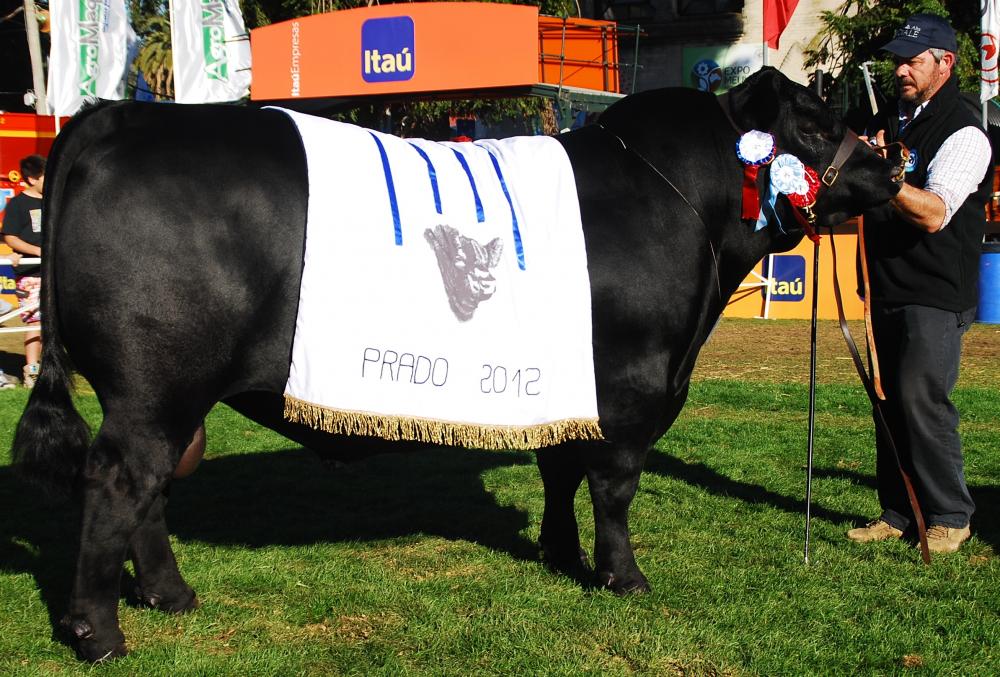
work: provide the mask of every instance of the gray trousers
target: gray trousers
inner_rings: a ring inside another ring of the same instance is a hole
[[[949,398],[958,378],[962,338],[975,316],[975,308],[959,313],[918,305],[872,307],[872,326],[886,401],[881,406],[903,465],[911,478],[926,524],[959,528],[968,525],[975,506],[966,485],[961,441],[958,433],[959,413]],[[876,479],[883,520],[902,531],[908,527],[913,517],[894,454],[876,422],[877,460]]]

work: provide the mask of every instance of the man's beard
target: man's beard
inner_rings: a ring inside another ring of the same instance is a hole
[[[911,106],[915,106],[923,103],[927,89],[919,90],[916,89],[909,93],[903,93],[904,86],[909,85],[915,87],[915,83],[909,82],[899,82],[897,86],[900,93],[900,100]]]

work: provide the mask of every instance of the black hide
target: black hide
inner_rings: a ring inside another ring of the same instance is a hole
[[[388,446],[385,442],[337,439],[282,420],[281,411],[299,292],[308,190],[303,148],[293,124],[281,112],[231,107],[125,103],[100,106],[78,115],[57,139],[48,168],[44,207],[43,310],[46,318],[43,369],[16,434],[14,457],[26,473],[76,485],[82,501],[81,545],[66,624],[81,657],[94,661],[126,652],[116,615],[124,553],[134,560],[143,600],[163,610],[183,611],[197,602],[178,572],[167,538],[164,491],[181,454],[210,408],[219,400],[305,445],[343,461]],[[729,296],[763,255],[795,245],[802,232],[754,231],[740,216],[742,166],[733,152],[740,128],[772,131],[781,147],[823,172],[845,131],[813,94],[768,69],[732,92],[732,123],[712,96],[690,90],[661,90],[631,96],[610,108],[596,125],[560,137],[576,173],[593,293],[593,339],[600,422],[607,441],[565,445],[536,452],[545,492],[541,540],[546,559],[558,570],[591,576],[620,594],[648,588],[629,544],[627,514],[649,446],[668,429],[683,405],[696,355]],[[860,142],[834,186],[821,197],[817,211],[835,218],[884,202],[895,193],[889,166]],[[92,443],[66,392],[70,363],[91,382],[104,410],[104,420]],[[586,476],[595,509],[594,571],[586,568],[573,511],[573,495]],[[782,202],[785,224],[795,223]]]

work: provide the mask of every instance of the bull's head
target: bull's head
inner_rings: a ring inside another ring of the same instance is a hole
[[[434,250],[450,305],[456,317],[463,322],[471,319],[478,305],[493,296],[496,286],[496,281],[490,270],[499,263],[503,247],[500,238],[495,238],[484,246],[475,240],[464,236],[451,226],[439,225],[432,229],[427,228],[424,233],[426,239]]]
[[[896,195],[900,187],[893,179],[899,173],[895,163],[878,155],[864,142],[853,139],[853,135],[813,91],[793,82],[774,68],[764,68],[731,91],[731,112],[736,123],[744,129],[758,129],[772,133],[781,152],[791,153],[826,177],[814,209],[821,225],[833,225],[873,207],[882,205]],[[827,172],[845,137],[853,145],[852,152],[836,172]]]

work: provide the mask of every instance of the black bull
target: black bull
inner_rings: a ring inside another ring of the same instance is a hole
[[[16,433],[13,458],[27,474],[75,488],[82,502],[80,551],[65,625],[84,659],[97,660],[126,653],[116,613],[125,556],[133,560],[142,597],[150,605],[173,613],[194,607],[197,599],[176,568],[164,519],[165,493],[175,468],[209,410],[219,401],[309,447],[341,460],[366,454],[372,444],[334,438],[282,420],[282,393],[286,383],[301,273],[307,200],[306,164],[297,131],[282,112],[218,106],[165,106],[129,103],[99,106],[79,114],[58,138],[48,168],[44,207],[44,366]],[[742,166],[733,153],[739,128],[771,131],[781,148],[823,173],[846,131],[816,95],[768,69],[730,93],[731,121],[713,96],[691,90],[661,90],[631,96],[609,108],[597,125],[559,136],[575,169],[592,287],[594,357],[600,422],[606,442],[564,444],[536,452],[546,498],[540,538],[545,557],[557,570],[579,573],[583,562],[572,498],[586,476],[593,505],[596,533],[592,567],[599,583],[621,594],[649,588],[630,545],[627,517],[648,449],[672,424],[684,403],[695,358],[729,296],[763,255],[792,247],[803,237],[783,199],[777,204],[786,232],[771,227],[755,232],[752,221],[740,219]],[[835,222],[894,196],[889,164],[859,143],[834,185],[823,192],[815,208],[822,221]],[[91,382],[105,413],[93,442],[67,394],[70,364]]]

